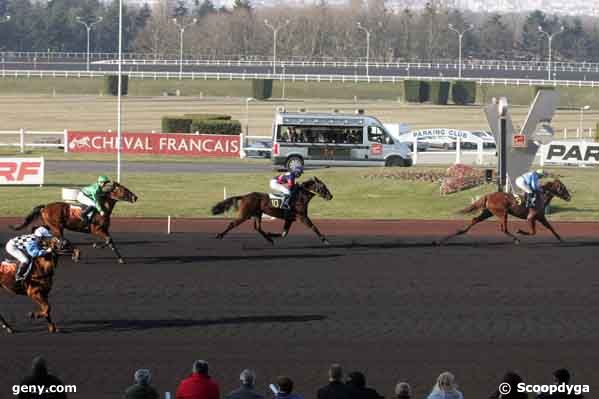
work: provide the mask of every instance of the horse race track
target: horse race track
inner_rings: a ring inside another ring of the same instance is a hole
[[[507,369],[516,369],[530,384],[552,383],[551,371],[564,366],[573,372],[574,383],[591,384],[591,398],[599,388],[599,265],[599,226],[588,223],[555,224],[567,242],[558,246],[546,233],[515,246],[498,234],[492,222],[442,248],[430,245],[433,239],[456,228],[456,222],[316,222],[323,232],[330,235],[331,247],[324,247],[304,229],[293,226],[290,237],[272,247],[246,227],[220,241],[211,237],[227,223],[222,220],[176,222],[174,235],[163,234],[164,222],[117,222],[115,238],[129,264],[117,265],[109,251],[84,247],[84,262],[77,265],[62,258],[51,297],[55,321],[63,333],[51,336],[45,332],[45,322],[25,319],[32,306],[29,299],[0,294],[0,311],[21,333],[0,336],[0,398],[12,397],[10,388],[27,372],[32,357],[43,353],[53,371],[67,384],[76,384],[79,392],[71,398],[118,398],[131,382],[135,368],[152,368],[155,386],[162,392],[174,391],[179,380],[187,374],[194,359],[207,359],[224,392],[236,387],[240,370],[248,366],[257,370],[260,391],[278,375],[287,374],[295,380],[297,392],[313,399],[317,387],[327,382],[326,371],[330,362],[339,362],[348,370],[365,370],[369,383],[389,398],[398,379],[412,383],[416,398],[425,396],[440,371],[452,370],[467,398],[487,398]],[[79,243],[89,242],[86,237],[72,234],[67,236]],[[279,230],[279,223],[265,222],[266,230]],[[123,230],[146,231],[126,235]],[[0,234],[4,241],[10,236],[6,231]]]

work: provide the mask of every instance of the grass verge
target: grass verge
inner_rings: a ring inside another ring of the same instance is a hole
[[[319,199],[314,199],[310,209],[311,217],[322,218],[419,219],[448,219],[465,218],[456,211],[465,207],[476,197],[495,190],[492,184],[446,196],[439,196],[439,183],[412,182],[380,178],[372,179],[363,177],[373,172],[375,168],[332,168],[310,171],[304,176],[316,175],[324,181],[334,195],[334,199],[329,202]],[[242,194],[252,191],[266,191],[271,173],[228,174],[224,175],[187,173],[169,174],[145,173],[124,175],[123,182],[141,198],[136,204],[119,204],[116,209],[116,216],[163,217],[170,215],[176,217],[208,217],[211,206],[223,199],[223,188],[229,196]],[[551,220],[599,220],[599,185],[592,182],[599,181],[599,169],[553,169],[549,171],[560,176],[572,193],[572,201],[568,203],[556,199],[550,216]],[[42,187],[4,187],[0,193],[0,216],[24,216],[33,206],[59,200],[61,195],[61,187],[82,186],[94,180],[96,175],[73,172],[69,173],[48,173],[47,178],[49,185]]]

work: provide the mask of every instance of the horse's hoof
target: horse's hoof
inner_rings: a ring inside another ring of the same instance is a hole
[[[329,241],[327,239],[323,239],[322,242],[324,245],[329,246],[331,245]]]
[[[94,242],[92,245],[92,248],[98,248],[99,246],[100,245]]]
[[[118,261],[119,264],[125,264],[125,260],[123,258],[119,258]]]
[[[519,245],[520,244],[520,240],[519,239],[515,239],[514,242],[515,245]]]
[[[219,233],[220,234],[217,234],[215,238],[218,239],[223,239],[223,235]]]
[[[48,327],[49,332],[52,333],[57,333],[61,331],[56,327],[57,326],[52,325]]]
[[[3,328],[5,329],[7,333],[12,334],[15,332],[12,328],[6,325],[2,325],[2,329]]]
[[[35,313],[34,312],[30,312],[27,314],[28,318],[33,319],[37,318],[36,317]]]

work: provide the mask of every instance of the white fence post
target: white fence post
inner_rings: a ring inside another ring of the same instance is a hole
[[[456,155],[455,164],[457,164],[461,163],[461,138],[458,136],[456,140]]]
[[[564,131],[564,139],[567,139],[567,128],[564,128],[563,133]]]
[[[542,145],[541,146],[540,151],[538,151],[540,154],[540,160],[539,162],[541,167],[543,167],[545,162],[545,152],[547,147],[548,146],[544,144]]]
[[[66,129],[64,129],[63,137],[64,151],[66,153],[68,153],[68,130]]]
[[[22,128],[20,130],[20,152],[23,153],[25,152],[25,130],[26,129]]]
[[[414,137],[413,140],[412,163],[414,165],[416,165],[418,162],[418,141],[416,137]]]
[[[247,155],[244,149],[245,147],[245,137],[243,133],[240,133],[239,138],[240,142],[240,146],[239,151],[240,159],[244,159]]]
[[[482,141],[481,141],[477,143],[477,161],[478,165],[483,165],[483,145]]]

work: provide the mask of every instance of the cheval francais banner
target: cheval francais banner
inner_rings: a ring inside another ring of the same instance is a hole
[[[240,149],[240,137],[237,135],[183,134],[139,133],[123,132],[122,137],[122,152],[134,154],[157,154],[214,157],[238,157]],[[68,152],[85,153],[115,153],[117,148],[117,138],[115,132],[97,132],[68,131]]]

